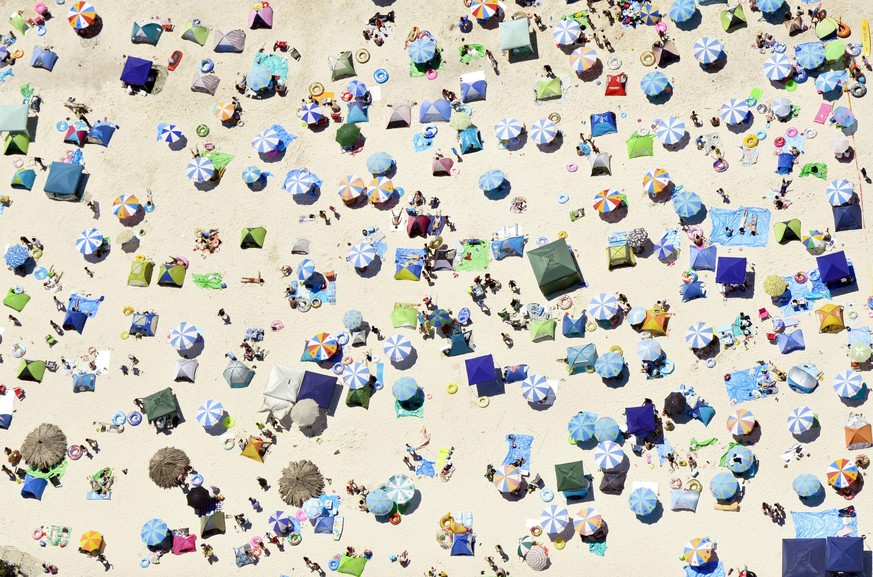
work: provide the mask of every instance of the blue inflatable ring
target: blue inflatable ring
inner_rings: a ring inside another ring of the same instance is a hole
[[[554,493],[552,490],[548,489],[543,489],[540,494],[542,501],[547,503],[552,501],[554,497]]]
[[[204,481],[204,479],[202,475],[198,473],[198,474],[193,475],[190,480],[190,484],[195,487],[198,487],[202,485]]]
[[[760,142],[766,139],[767,135],[766,131],[762,130],[758,130],[760,131],[756,132],[756,136]]]
[[[331,558],[328,562],[328,568],[333,571],[336,571],[339,567],[339,560],[335,559],[336,558]]]
[[[384,386],[384,385],[381,381],[377,381],[374,386],[375,390],[382,390]]]
[[[214,68],[214,62],[209,58],[201,60],[200,67],[201,72],[207,73],[212,71]]]
[[[121,411],[118,411],[113,415],[111,420],[113,424],[117,426],[121,426],[125,424],[127,420],[126,414]]]
[[[155,210],[155,206],[153,202],[146,202],[144,206],[144,211],[147,213],[151,213]]]
[[[388,72],[384,68],[380,68],[375,71],[373,76],[375,81],[380,84],[387,82],[389,78]]]
[[[149,559],[142,557],[139,563],[140,567],[145,569],[149,567],[151,563]]]
[[[63,132],[67,130],[69,128],[69,124],[65,121],[61,120],[57,122],[56,128],[59,132]]]
[[[669,360],[665,360],[662,368],[661,371],[664,374],[670,374],[674,372],[675,368],[674,362],[668,359]]]
[[[569,200],[569,196],[565,194],[561,194],[557,196],[557,202],[562,205],[568,202]]]
[[[435,137],[438,132],[438,128],[432,124],[428,124],[430,125],[425,126],[423,131],[423,135],[427,138],[431,139]]]
[[[794,78],[795,82],[800,83],[801,83],[805,82],[808,78],[808,73],[805,69],[801,69],[795,73]]]
[[[142,421],[142,414],[137,411],[133,411],[127,415],[127,421],[130,425],[134,426],[138,426]]]
[[[747,98],[746,102],[749,107],[754,108],[757,104],[757,98],[751,96]]]

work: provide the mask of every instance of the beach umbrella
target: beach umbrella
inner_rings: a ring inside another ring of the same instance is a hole
[[[675,22],[685,22],[692,18],[692,17],[696,11],[696,4],[695,0],[675,0],[669,10],[669,17]]]
[[[705,537],[702,538],[698,537],[689,541],[684,547],[682,558],[692,567],[699,567],[706,564],[711,560],[715,544],[709,538]]]
[[[391,170],[391,169],[395,162],[393,158],[386,152],[376,152],[367,159],[366,164],[368,170],[373,176],[386,173]]]
[[[538,519],[538,524],[546,534],[556,534],[560,533],[567,527],[570,522],[570,517],[568,509],[560,505],[548,505],[541,513]]]
[[[376,204],[388,201],[393,195],[395,191],[394,185],[392,180],[383,176],[379,176],[373,179],[372,179],[368,187],[367,192],[370,202]]]
[[[641,359],[641,360],[651,362],[660,358],[663,353],[661,346],[658,341],[652,338],[647,338],[642,340],[638,343],[637,352]]]
[[[210,504],[212,500],[210,493],[208,490],[201,486],[196,486],[189,491],[186,496],[187,505],[196,511],[206,509]]]
[[[428,319],[432,326],[436,328],[440,328],[451,325],[453,322],[451,317],[449,313],[444,309],[438,309],[433,312],[429,314]]]
[[[594,414],[582,411],[576,414],[571,417],[567,426],[569,435],[572,440],[578,442],[585,442],[594,437],[595,431],[595,424],[598,418]]]
[[[534,545],[526,555],[525,560],[529,567],[534,571],[544,571],[549,565],[548,551],[542,545]]]
[[[103,544],[103,539],[101,534],[97,531],[89,530],[82,535],[80,539],[80,549],[85,552],[90,553],[99,551]]]
[[[631,492],[628,500],[631,511],[637,516],[644,517],[652,513],[656,509],[658,502],[657,495],[650,487],[638,487]]]
[[[712,327],[704,322],[697,322],[689,327],[685,335],[685,339],[690,348],[695,349],[700,349],[705,347],[713,341],[714,336]]]
[[[757,3],[758,9],[762,12],[766,14],[771,14],[777,12],[781,8],[784,3],[784,0],[758,0]]]
[[[306,349],[310,356],[319,361],[326,360],[334,356],[337,352],[339,347],[336,338],[325,332],[322,332],[315,335],[308,340],[306,344]]]
[[[669,174],[666,170],[659,168],[647,172],[642,181],[644,190],[651,196],[655,196],[668,189],[672,183]]]
[[[594,460],[598,467],[604,470],[611,470],[616,468],[621,465],[624,460],[625,456],[620,445],[613,441],[605,441],[598,444],[594,451]]]
[[[197,183],[205,182],[212,178],[215,172],[215,167],[213,163],[209,158],[203,157],[193,158],[188,164],[187,169],[187,177]]]
[[[653,245],[654,253],[658,259],[664,260],[668,260],[674,257],[677,248],[673,241],[666,234]]]
[[[518,542],[517,553],[519,557],[524,558],[535,545],[536,547],[536,542],[532,535],[527,534],[520,538]]]
[[[7,248],[4,256],[6,265],[14,269],[23,265],[30,257],[30,253],[24,245],[16,244]]]
[[[533,123],[530,128],[530,136],[534,143],[541,145],[546,145],[552,142],[556,137],[558,133],[558,127],[554,122],[548,119],[540,119]]]
[[[291,461],[283,470],[279,485],[279,492],[283,501],[287,504],[299,507],[308,499],[320,495],[324,488],[324,479],[317,466],[309,460]]]
[[[594,436],[598,442],[616,441],[622,437],[620,428],[616,420],[610,417],[602,417],[597,419],[594,426]]]
[[[493,479],[493,483],[501,493],[510,493],[517,490],[520,486],[522,481],[522,474],[518,467],[511,465],[502,465],[496,469]]]
[[[449,125],[456,130],[460,132],[474,125],[473,124],[471,114],[461,110],[456,109],[452,113],[449,121]]]
[[[54,424],[42,423],[26,436],[20,448],[20,452],[26,463],[32,468],[42,470],[49,470],[63,461],[67,453],[67,439],[63,431]]]
[[[643,4],[639,10],[639,17],[645,25],[653,26],[659,22],[661,17],[657,8],[650,4]]]
[[[586,536],[590,536],[597,532],[602,527],[603,521],[602,517],[599,511],[592,507],[585,507],[572,516],[574,530],[581,535]]]
[[[819,93],[823,93],[830,92],[839,88],[844,80],[844,73],[837,71],[826,71],[818,76],[815,81],[816,88]]]
[[[857,363],[862,363],[867,361],[873,353],[873,349],[869,346],[863,343],[857,343],[851,347],[848,355],[851,360]]]
[[[840,397],[848,399],[854,397],[864,389],[865,385],[863,378],[859,373],[853,370],[847,370],[838,374],[834,377],[832,385],[834,389]]]
[[[677,215],[682,218],[690,218],[699,213],[703,206],[701,198],[697,193],[683,190],[674,194],[672,198],[674,209]]]
[[[814,475],[806,473],[808,474],[802,474],[795,478],[792,484],[793,488],[800,498],[808,498],[817,495],[823,488],[819,480]]]
[[[284,534],[293,527],[293,522],[291,516],[283,511],[277,510],[274,514],[270,516],[269,520],[274,532],[280,535]]]
[[[366,498],[366,504],[368,511],[376,516],[384,516],[389,514],[394,508],[395,504],[384,489],[378,488],[369,492]]]
[[[224,413],[224,408],[220,402],[213,400],[206,400],[198,409],[196,415],[196,419],[203,427],[208,428],[214,427],[216,425],[223,419]]]
[[[258,167],[254,166],[248,166],[243,170],[242,174],[242,178],[245,183],[249,184],[253,184],[259,181],[262,175],[262,171]]]
[[[156,452],[149,461],[149,477],[158,487],[165,488],[171,488],[177,486],[180,477],[186,474],[187,468],[190,464],[190,460],[184,451],[171,447],[164,447]]]
[[[114,215],[120,220],[127,219],[134,216],[142,207],[137,197],[132,194],[124,194],[114,199],[112,211]]]
[[[657,71],[652,71],[643,76],[640,82],[640,86],[644,94],[648,96],[656,96],[661,94],[666,90],[670,83],[668,78],[663,72]]]
[[[415,488],[413,482],[407,475],[401,474],[395,474],[390,477],[383,488],[393,502],[399,505],[405,504],[412,500],[415,494]]]
[[[566,46],[574,43],[581,37],[581,25],[577,21],[570,19],[560,21],[552,27],[553,38],[556,44],[560,46]]]
[[[407,53],[411,61],[418,64],[423,64],[428,62],[433,59],[436,53],[436,43],[433,39],[425,37],[426,38],[419,38],[410,43],[407,49]]]
[[[776,53],[763,62],[763,70],[766,77],[770,80],[777,81],[781,81],[791,76],[794,70],[793,62],[785,53]]]
[[[163,521],[159,519],[151,519],[142,526],[141,533],[141,540],[149,547],[157,546],[162,543],[166,538],[169,532],[167,524]]]
[[[843,106],[838,106],[833,113],[833,117],[836,123],[840,126],[848,127],[853,125],[856,121],[854,113],[847,107]]]
[[[312,497],[303,502],[301,508],[309,519],[315,519],[321,516],[324,511],[324,503],[319,499],[315,497]]]
[[[741,445],[737,445],[730,449],[726,456],[726,465],[729,470],[736,474],[742,474],[748,471],[753,466],[755,459],[752,450],[745,446]]]
[[[592,298],[589,304],[589,312],[595,320],[604,321],[611,319],[618,313],[619,307],[618,300],[614,294],[600,293]]]
[[[180,141],[183,137],[182,131],[174,124],[165,124],[161,126],[158,135],[158,140],[171,144]]]
[[[359,269],[364,269],[376,259],[376,251],[372,244],[368,241],[364,241],[349,248],[349,250],[347,258],[354,268]]]
[[[771,102],[770,109],[778,118],[787,118],[791,115],[793,111],[791,103],[789,99],[784,97],[775,99]]]
[[[412,351],[412,343],[408,338],[400,334],[394,334],[385,339],[384,352],[392,362],[402,362],[408,358]]]
[[[656,133],[659,140],[666,145],[674,145],[679,143],[686,135],[686,126],[684,122],[674,117],[669,117],[666,121],[662,122],[657,129]],[[666,180],[669,182],[669,175]]]
[[[545,401],[551,391],[547,378],[539,375],[529,375],[521,384],[521,391],[524,398],[529,402],[535,403]]]
[[[182,322],[178,326],[171,329],[168,335],[168,341],[177,351],[185,351],[191,348],[197,341],[200,336],[199,329],[193,324],[186,322]]]
[[[740,436],[748,434],[755,428],[756,420],[752,412],[747,409],[738,409],[727,418],[726,425],[731,434],[736,436]]]
[[[727,471],[723,471],[716,474],[712,479],[710,483],[710,489],[717,500],[722,501],[726,501],[731,499],[736,495],[739,490],[739,484],[733,475]]]
[[[268,128],[257,134],[251,142],[251,144],[258,153],[263,154],[272,152],[279,148],[280,138],[278,132],[271,128]]]
[[[262,65],[256,65],[251,69],[246,77],[246,83],[248,88],[255,92],[260,91],[269,87],[273,80],[273,75],[270,69]]]
[[[418,383],[414,378],[406,376],[402,376],[392,385],[392,394],[398,401],[403,402],[411,400],[418,394],[420,389]]]
[[[229,120],[234,117],[235,109],[233,101],[220,101],[211,107],[213,113],[220,121],[224,122]]]
[[[617,209],[622,205],[623,201],[621,192],[613,189],[606,189],[595,194],[593,200],[593,208],[599,213],[604,214]]]
[[[344,368],[342,375],[342,379],[345,385],[354,390],[362,388],[368,385],[371,375],[369,368],[365,365],[359,362],[354,362]]]
[[[297,268],[297,272],[298,280],[302,282],[306,282],[312,277],[315,272],[316,268],[315,263],[310,259],[306,258],[299,264]]]
[[[497,0],[472,0],[470,4],[470,12],[473,17],[479,20],[485,20],[492,17],[498,13],[499,7]]]
[[[361,328],[364,322],[363,316],[361,312],[353,309],[350,309],[344,313],[342,323],[345,328],[350,331],[355,331]]]
[[[723,55],[724,45],[717,39],[710,37],[703,37],[696,41],[693,47],[693,52],[696,59],[702,64],[706,65],[711,64],[719,59]]]
[[[361,98],[367,95],[368,89],[364,83],[357,79],[353,79],[348,86],[348,91],[353,97],[357,98]]]
[[[344,202],[351,202],[357,199],[365,193],[367,189],[366,184],[362,178],[351,175],[348,175],[341,180],[338,187],[338,193]]]
[[[494,127],[495,136],[502,141],[507,141],[517,137],[521,134],[524,129],[524,125],[518,120],[514,118],[504,118],[497,122]]]
[[[294,169],[288,172],[281,188],[294,196],[301,195],[311,195],[315,194],[315,190],[320,186],[320,181],[315,174],[304,168]]]
[[[325,117],[319,105],[313,101],[308,103],[304,104],[300,110],[300,116],[302,121],[308,125],[316,125]]]
[[[838,206],[849,203],[854,196],[854,191],[853,184],[849,181],[845,179],[838,179],[830,182],[826,189],[826,193],[828,201],[832,206]]]
[[[480,189],[487,192],[490,191],[495,190],[502,186],[505,181],[505,175],[502,171],[494,169],[496,170],[490,170],[481,175],[478,182]]]
[[[570,58],[571,65],[577,74],[581,74],[590,70],[597,64],[597,52],[589,46],[578,48],[571,53]]]
[[[815,251],[821,247],[824,243],[824,234],[818,230],[810,230],[807,235],[803,236],[801,240],[802,244],[806,247],[808,251]]]
[[[795,47],[795,58],[797,65],[806,70],[813,70],[822,64],[826,58],[824,47],[821,42],[808,42]]]
[[[308,398],[297,401],[290,410],[289,415],[292,421],[297,423],[298,427],[308,427],[314,424],[320,415],[320,408],[315,400]]]
[[[750,109],[746,100],[740,99],[730,99],[722,105],[720,115],[721,119],[729,125],[735,125],[744,123],[750,115]]]
[[[76,248],[81,254],[88,255],[93,253],[103,245],[103,236],[98,229],[92,227],[89,229],[82,232],[76,241]]]
[[[828,483],[832,486],[839,489],[849,487],[857,481],[860,475],[859,469],[852,461],[845,459],[837,459],[829,465],[826,473]]]
[[[357,124],[347,124],[342,125],[337,131],[335,138],[336,142],[343,148],[350,148],[357,143],[361,135],[361,131]]]
[[[628,323],[632,326],[642,324],[645,320],[647,316],[647,311],[645,307],[633,307],[627,315],[627,319]]]
[[[78,1],[73,4],[68,11],[67,18],[69,23],[74,29],[79,30],[85,29],[93,23],[97,16],[96,12],[93,6],[87,2],[83,1]]]

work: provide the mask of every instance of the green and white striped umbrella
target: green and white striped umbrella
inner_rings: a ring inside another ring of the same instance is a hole
[[[408,476],[401,474],[391,476],[383,488],[391,500],[400,505],[408,503],[413,497],[415,492],[415,488],[411,479]]]

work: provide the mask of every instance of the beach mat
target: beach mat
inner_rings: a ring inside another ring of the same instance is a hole
[[[840,516],[838,508],[819,512],[799,512],[791,511],[791,516],[795,526],[796,538],[823,538],[837,536],[845,536],[858,537],[858,521],[857,517]]]
[[[747,207],[734,210],[715,208],[709,208],[709,214],[712,225],[711,242],[725,246],[763,247],[767,245],[769,234],[771,214],[769,210],[755,207]],[[742,234],[738,231],[744,224],[744,214],[746,223],[757,216],[757,234],[753,236],[746,229],[746,234]],[[726,226],[734,230],[730,237],[725,230]]]
[[[710,567],[711,563],[698,567],[693,567],[689,565],[684,565],[685,577],[726,577],[726,571],[724,566],[720,560],[715,567]]]
[[[757,399],[767,396],[760,392],[757,385],[760,379],[763,380],[763,375],[765,367],[759,365],[754,368],[730,373],[731,377],[730,381],[725,381],[725,387],[729,400],[735,403],[740,403]],[[759,397],[756,393],[760,393]]]
[[[418,476],[436,477],[435,467],[434,469],[435,462],[422,458],[417,463],[415,474]]]
[[[508,452],[502,464],[507,465],[511,464],[519,458],[524,458],[524,462],[519,468],[525,476],[530,473],[531,447],[534,437],[529,435],[511,434],[505,438],[508,445]],[[514,436],[514,442],[509,437]]]
[[[88,500],[111,500],[111,491],[107,493],[100,493],[89,491],[86,495]]]
[[[806,270],[807,280],[802,283],[798,283],[795,279],[793,275],[781,277],[788,283],[787,289],[790,293],[791,299],[786,300],[784,305],[780,306],[783,315],[788,316],[795,315],[801,312],[809,312],[816,307],[815,299],[831,299],[831,293],[825,284],[821,282],[819,273],[817,269]],[[808,299],[806,307],[794,308],[790,302],[794,299]]]

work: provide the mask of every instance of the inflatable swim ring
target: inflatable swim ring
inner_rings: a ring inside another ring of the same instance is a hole
[[[566,545],[566,541],[562,538],[558,538],[553,541],[554,547],[558,550],[562,550],[564,549]]]
[[[789,138],[793,138],[797,136],[799,132],[796,128],[792,127],[791,127],[786,130],[786,136]]]
[[[14,358],[21,358],[26,352],[25,347],[19,343],[12,346],[11,353]]]
[[[705,363],[708,368],[712,368],[715,367],[716,363],[716,359],[714,358],[708,358]]]
[[[670,481],[670,485],[672,489],[677,490],[681,488],[682,486],[682,480],[677,477],[673,477]]]
[[[558,304],[559,308],[563,310],[568,310],[573,306],[573,302],[572,298],[568,295],[564,295],[559,299]]]
[[[277,332],[283,329],[285,325],[282,321],[278,320],[275,320],[271,322],[270,327],[273,332]]]
[[[616,56],[611,56],[607,61],[607,66],[612,70],[616,70],[620,67],[622,63],[621,59]]]
[[[538,238],[536,242],[537,246],[544,246],[548,243],[548,239],[546,237],[542,236]]]
[[[542,533],[542,527],[538,525],[533,525],[535,526],[531,527],[530,531],[533,536],[540,536]]]
[[[571,173],[573,173],[577,171],[579,166],[575,163],[568,163],[566,166],[566,170]]]
[[[686,488],[687,490],[697,492],[702,492],[702,484],[696,479],[692,479],[687,483]]]
[[[460,170],[458,166],[452,166],[452,169],[451,167],[450,172],[451,176],[456,176],[459,174]]]
[[[767,132],[763,130],[758,130],[755,135],[759,142],[765,140],[767,137]]]
[[[454,523],[454,518],[449,514],[445,514],[440,520],[440,527],[447,530],[451,530]]]
[[[16,285],[13,290],[14,290],[14,294],[18,294],[19,295],[24,293],[25,292],[23,286],[19,285]]]
[[[67,453],[68,457],[72,460],[77,460],[81,457],[83,453],[83,449],[81,445],[71,445],[68,449]]]
[[[149,559],[148,559],[144,557],[142,558],[141,558],[139,563],[140,567],[144,569],[149,567],[151,563]]]
[[[856,83],[851,87],[849,91],[851,95],[857,98],[863,97],[867,93],[867,89],[865,85],[860,83]]]
[[[112,415],[111,420],[113,424],[117,426],[121,426],[125,424],[127,419],[126,415],[123,411],[119,411]]]
[[[542,489],[540,493],[540,494],[542,501],[546,502],[550,502],[552,501],[554,497],[554,493],[552,490],[548,489]]]
[[[655,57],[653,53],[649,51],[641,53],[640,60],[643,65],[647,67],[654,65],[655,61]]]
[[[767,113],[769,109],[768,108],[765,104],[761,103],[759,105],[758,103],[756,110],[761,114],[765,114]]]
[[[744,139],[744,144],[746,148],[753,148],[757,146],[759,141],[756,135],[752,134],[748,134]]]
[[[127,340],[129,337],[129,331],[126,330],[121,332],[120,337],[123,340]]]
[[[375,81],[380,84],[387,82],[389,78],[388,72],[384,68],[380,68],[375,71],[373,76]]]
[[[814,139],[817,135],[817,130],[813,128],[809,128],[804,131],[804,136],[809,139]]]
[[[210,132],[209,127],[204,124],[199,124],[195,130],[196,134],[201,137],[206,137],[209,133]]]
[[[852,311],[848,313],[848,318],[851,320],[855,320],[858,318],[858,314],[856,311]]]
[[[609,351],[615,353],[619,355],[623,355],[623,351],[621,347],[617,345],[614,345],[610,347]]]
[[[565,194],[562,193],[557,196],[557,202],[560,204],[564,204],[569,201],[569,196]]]
[[[317,297],[315,297],[311,299],[311,307],[316,309],[321,307],[322,303],[321,299]]]
[[[138,253],[135,257],[135,261],[138,262],[144,262],[147,260],[146,259],[145,255],[139,254]]]
[[[597,327],[597,323],[596,322],[592,320],[587,322],[585,327],[588,332],[592,332],[596,331]]]
[[[675,369],[675,363],[671,360],[665,360],[661,369],[662,374],[671,374]]]
[[[756,106],[758,102],[756,98],[752,96],[751,96],[747,98],[746,102],[749,107],[754,107]]]
[[[293,547],[300,544],[302,540],[302,537],[300,533],[295,531],[295,532],[290,533],[289,537],[289,541]]]
[[[46,268],[44,267],[40,267],[34,271],[34,277],[38,280],[43,280],[48,277],[48,272]]]
[[[799,284],[805,283],[806,282],[808,278],[806,273],[802,271],[798,271],[794,276],[794,280]]]
[[[548,119],[555,123],[556,124],[560,123],[561,119],[561,118],[560,114],[556,113],[552,113],[548,115]]]
[[[38,529],[34,530],[32,535],[34,540],[38,540],[42,538],[45,534],[41,529]]]
[[[648,128],[646,127],[641,127],[636,131],[638,136],[648,136],[650,132]]]
[[[568,443],[572,445],[576,445],[578,443],[572,436],[568,435]]]
[[[400,524],[401,520],[401,516],[400,514],[395,512],[388,517],[389,523],[393,525],[397,525]]]
[[[447,391],[449,394],[453,394],[457,393],[458,389],[458,385],[455,383],[448,383],[447,387]]]
[[[333,558],[329,560],[327,565],[330,570],[335,571],[339,568],[339,560]]]
[[[198,487],[202,485],[204,481],[204,479],[202,475],[198,473],[198,474],[193,475],[190,480],[190,484],[195,487]]]
[[[429,139],[433,139],[437,135],[438,131],[437,125],[432,124],[424,126],[423,133],[424,136]]]
[[[720,173],[724,172],[728,169],[729,165],[724,159],[720,159],[713,162],[713,167],[715,171]]]
[[[781,136],[778,136],[780,137],[775,138],[773,142],[775,147],[780,148],[784,146],[785,144],[785,138]]]
[[[223,446],[225,450],[230,450],[234,449],[235,445],[235,442],[233,438],[229,438],[224,441],[224,442]]]
[[[125,306],[123,310],[123,315],[128,316],[132,315],[134,311],[133,307],[129,306]]]
[[[344,91],[341,95],[341,99],[345,102],[350,102],[353,98],[352,94],[348,91]]]
[[[382,390],[384,386],[383,382],[379,381],[378,380],[374,386],[375,390]],[[376,359],[376,357],[374,357],[374,362],[378,362]]]
[[[21,49],[17,49],[12,52],[12,56],[17,59],[22,58],[25,52]]]
[[[316,97],[322,95],[324,92],[324,87],[322,83],[318,82],[313,82],[309,87],[309,94]]]
[[[341,362],[337,362],[339,363],[334,364],[332,369],[335,374],[340,375],[344,372],[344,366]]]
[[[425,77],[429,80],[434,80],[438,77],[438,73],[436,70],[432,69],[428,69],[425,74]]]
[[[724,375],[724,381],[729,382],[731,379],[732,378],[730,373],[728,373]]]
[[[300,312],[306,312],[310,310],[311,304],[309,299],[303,298],[299,298],[298,301],[298,307],[297,307]]]
[[[229,416],[225,417],[222,421],[222,425],[227,429],[233,428],[235,424],[235,419],[231,416],[227,415]]]
[[[61,132],[62,132],[66,131],[69,127],[69,125],[66,121],[62,120],[57,122],[56,129]]]
[[[355,58],[357,62],[361,63],[365,63],[369,61],[370,57],[370,53],[365,49],[360,49],[355,52]]]
[[[840,38],[848,38],[851,34],[851,28],[842,22],[839,22],[837,32],[837,36]]]
[[[488,397],[482,396],[477,399],[477,405],[482,408],[484,408],[488,406],[490,401],[489,401]]]
[[[142,414],[137,411],[131,411],[127,416],[127,421],[130,425],[134,426],[138,426],[142,421]]]

